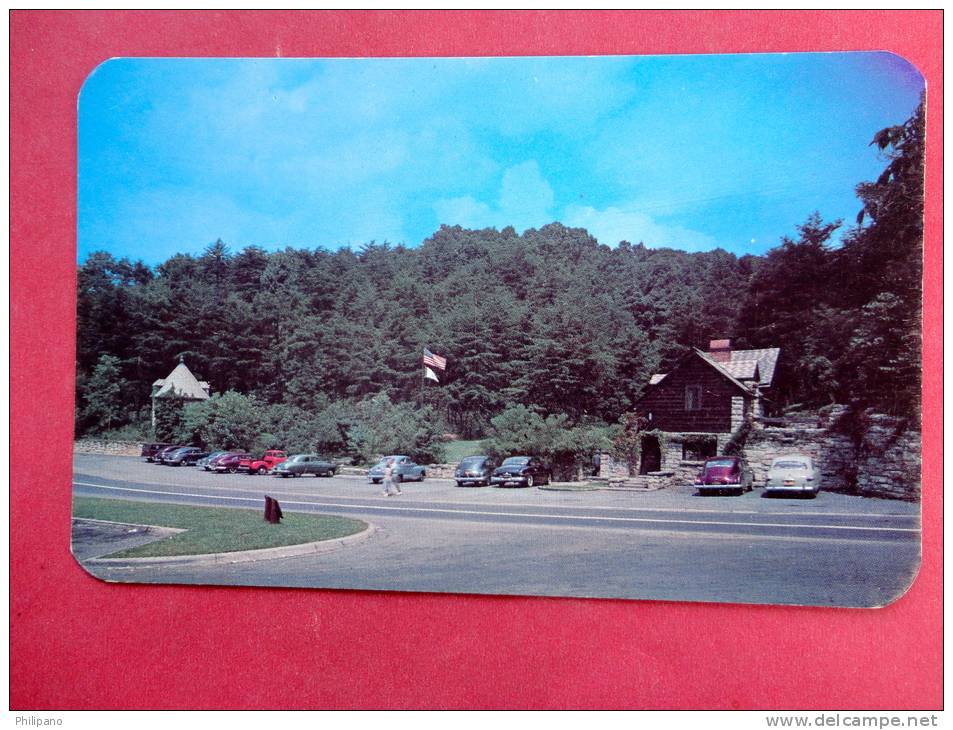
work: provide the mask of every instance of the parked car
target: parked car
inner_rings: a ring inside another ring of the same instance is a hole
[[[242,452],[227,451],[215,456],[210,457],[204,468],[205,470],[214,472],[219,463],[224,459],[236,453],[244,453]]]
[[[454,476],[458,487],[471,486],[489,486],[496,464],[491,457],[483,455],[465,457],[456,468]]]
[[[395,477],[401,482],[408,481],[423,481],[426,477],[426,468],[413,462],[408,456],[402,455],[393,455],[383,457],[380,462],[370,469],[368,473],[368,480],[376,485],[383,481],[384,469],[388,461],[393,460],[396,471]]]
[[[264,474],[270,471],[278,464],[286,460],[288,455],[283,451],[279,450],[266,450],[261,458],[250,457],[241,461],[238,469],[251,475],[258,474]]]
[[[141,451],[141,456],[146,458],[146,462],[153,462],[157,453],[162,450],[172,445],[172,444],[160,442],[153,442],[149,443],[143,443]]]
[[[506,486],[510,485],[531,487],[538,484],[549,484],[551,480],[551,474],[540,458],[532,456],[512,456],[504,460],[500,466],[493,471],[491,478],[491,484],[495,486]]]
[[[211,453],[206,456],[199,459],[195,462],[195,466],[207,471],[211,470],[209,464],[215,459],[228,453],[227,451],[217,451]]]
[[[810,456],[796,454],[780,457],[773,460],[766,477],[764,496],[777,493],[790,493],[804,495],[810,498],[815,498],[820,489],[820,470]]]
[[[719,456],[706,460],[699,475],[695,481],[695,485],[700,493],[732,491],[742,494],[753,489],[753,473],[743,458],[736,456]]]
[[[290,477],[299,477],[305,474],[311,474],[319,476],[333,477],[338,469],[336,464],[317,455],[309,454],[294,455],[279,463],[273,470],[274,474],[285,478]]]
[[[185,447],[179,443],[178,445],[174,445],[168,446],[156,452],[153,458],[153,462],[161,464],[164,463],[164,459],[170,456],[175,451]]]
[[[172,452],[163,458],[163,464],[173,466],[192,465],[199,459],[208,455],[208,452],[199,447],[183,447]]]
[[[253,459],[252,455],[246,452],[230,452],[217,458],[211,463],[212,471],[219,473],[228,472],[233,474],[238,472],[240,463],[244,460],[249,460]]]

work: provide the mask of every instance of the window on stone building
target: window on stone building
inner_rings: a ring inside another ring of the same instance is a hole
[[[682,459],[685,461],[703,461],[716,455],[717,451],[717,444],[714,438],[703,438],[684,441],[682,445]]]
[[[696,411],[701,409],[701,386],[686,386],[685,393],[685,411]]]

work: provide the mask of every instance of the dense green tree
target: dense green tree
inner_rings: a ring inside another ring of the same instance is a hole
[[[623,242],[614,247],[600,244],[584,230],[554,223],[519,234],[512,228],[472,230],[444,225],[415,249],[372,241],[353,250],[288,248],[270,253],[252,246],[234,253],[219,239],[197,256],[176,254],[153,269],[103,252],[92,253],[78,269],[77,431],[100,430],[142,417],[148,407],[152,381],[166,376],[180,355],[217,392],[254,397],[262,432],[311,448],[373,452],[381,434],[357,437],[365,426],[357,405],[385,395],[391,408],[423,411],[433,434],[449,430],[474,438],[486,435],[494,418],[520,405],[542,418],[564,414],[563,430],[581,424],[616,423],[620,414],[633,410],[651,374],[665,371],[692,347],[705,347],[710,338],[730,337],[741,347],[781,347],[779,386],[772,395],[778,405],[839,401],[910,414],[918,391],[924,125],[922,104],[908,122],[877,132],[872,143],[882,152],[887,166],[879,178],[856,188],[863,207],[859,223],[835,242],[840,223],[813,214],[764,256],[737,256],[722,250],[694,253]],[[116,359],[119,408],[109,412],[87,408],[84,393],[103,355]],[[422,379],[421,351],[425,345],[448,359],[438,385]],[[390,423],[389,429],[417,443],[417,436]]]
[[[157,441],[171,443],[201,443],[193,439],[191,430],[185,424],[186,401],[173,397],[156,398],[154,410],[154,435]]]
[[[919,358],[920,324],[910,313],[910,305],[894,293],[881,293],[862,308],[859,320],[851,335],[846,351],[838,364],[838,376],[841,382],[848,384],[847,392],[849,401],[862,407],[875,406],[890,413],[912,417],[918,414],[920,389],[920,362]]]
[[[82,397],[83,404],[79,417],[82,424],[95,424],[103,430],[108,430],[115,424],[120,423],[125,414],[125,406],[122,395],[126,383],[121,374],[120,359],[104,353],[99,359],[91,374],[83,380]]]
[[[320,396],[315,406],[315,414],[310,423],[316,451],[323,454],[343,456],[349,454],[349,434],[357,419],[357,415],[352,404],[346,401],[330,401]]]
[[[919,408],[921,353],[921,298],[923,231],[925,108],[922,99],[913,116],[903,124],[881,130],[872,141],[884,154],[888,164],[876,182],[859,184],[857,192],[863,203],[857,226],[846,239],[837,261],[845,276],[841,290],[845,307],[860,308],[860,315],[837,369],[842,382],[842,398],[863,407],[873,407],[909,417],[917,417]]]
[[[211,449],[262,449],[275,445],[262,442],[262,435],[267,433],[262,404],[257,399],[232,391],[216,394],[208,399],[187,404],[184,408],[178,435],[181,440],[202,445]],[[160,401],[173,399],[156,399]]]
[[[488,453],[499,458],[520,454],[538,454],[548,447],[560,428],[566,425],[568,418],[563,414],[550,416],[549,420],[541,415],[536,409],[520,404],[506,408],[503,412],[491,419],[491,428],[489,436],[484,442],[484,447]]]
[[[772,397],[787,402],[802,400],[813,403],[824,399],[831,389],[829,378],[820,383],[814,379],[824,370],[823,360],[836,360],[843,347],[842,343],[835,341],[819,327],[827,320],[814,313],[836,301],[836,273],[830,247],[831,236],[840,225],[839,221],[825,222],[816,211],[797,227],[800,235],[797,240],[783,238],[781,245],[769,251],[750,280],[747,303],[739,317],[738,333],[742,343],[754,347],[781,347],[788,377],[780,378]]]
[[[516,455],[534,455],[543,458],[557,479],[575,479],[585,466],[591,466],[594,455],[611,448],[612,429],[604,425],[580,424],[573,426],[569,417],[561,412],[543,417],[537,409],[515,404],[492,419],[489,436],[482,444],[487,453],[500,459]]]
[[[858,226],[846,240],[838,261],[849,278],[844,293],[847,301],[854,305],[864,305],[883,292],[896,293],[912,312],[919,308],[922,268],[925,125],[925,106],[923,98],[913,114],[905,123],[880,130],[870,143],[881,151],[887,163],[885,169],[876,181],[857,185],[857,194],[863,205],[858,217]]]
[[[660,362],[693,343],[678,338],[705,326],[686,309],[715,269],[734,266],[730,254],[694,254],[629,246],[621,251],[597,244],[586,232],[554,224],[518,236],[513,229],[474,231],[444,226],[418,249],[370,243],[357,252],[285,249],[271,254],[252,247],[233,255],[219,240],[197,257],[175,255],[147,276],[105,254],[91,256],[84,266],[85,287],[80,292],[80,377],[87,376],[102,350],[120,358],[135,407],[147,407],[151,381],[164,375],[180,355],[219,392],[230,390],[256,396],[263,404],[286,404],[309,410],[317,397],[329,402],[360,400],[385,392],[392,401],[432,406],[438,426],[477,438],[509,403],[537,404],[547,410],[565,412],[574,420],[595,417],[611,420],[636,399],[645,381]],[[426,345],[449,359],[439,387],[422,381],[421,350]],[[713,305],[711,319],[724,318],[724,311]],[[669,324],[677,319],[693,319],[690,327]]]
[[[407,404],[395,404],[383,393],[355,405],[356,418],[348,433],[350,449],[366,462],[386,454],[406,454],[420,463],[433,463],[442,460],[443,449],[434,414],[430,408],[417,409]]]

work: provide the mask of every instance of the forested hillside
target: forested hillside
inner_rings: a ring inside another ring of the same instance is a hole
[[[182,355],[192,371],[220,394],[231,390],[298,413],[346,412],[383,393],[394,404],[432,405],[437,428],[476,438],[485,434],[493,417],[520,403],[542,414],[566,414],[566,423],[614,423],[633,406],[652,373],[663,371],[690,346],[705,347],[710,338],[730,336],[738,347],[780,346],[788,383],[780,398],[785,403],[851,402],[914,416],[918,406],[923,124],[923,105],[907,124],[881,131],[873,141],[884,151],[887,168],[879,180],[857,186],[861,215],[840,246],[831,246],[831,235],[840,225],[806,212],[798,240],[784,240],[766,255],[737,257],[722,250],[693,254],[625,242],[609,247],[584,231],[555,223],[518,235],[512,228],[473,230],[443,226],[416,249],[371,242],[357,249],[289,248],[269,253],[253,246],[234,250],[220,240],[198,256],[180,253],[154,268],[101,252],[89,256],[78,272],[77,433],[98,432],[147,418],[152,381],[166,376]],[[449,361],[441,384],[422,381],[421,352],[425,345]]]

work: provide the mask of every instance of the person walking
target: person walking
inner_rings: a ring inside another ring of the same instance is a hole
[[[385,496],[394,496],[390,489],[394,488],[397,495],[401,494],[399,483],[399,475],[397,466],[393,459],[387,461],[384,469],[383,478],[383,492]]]

